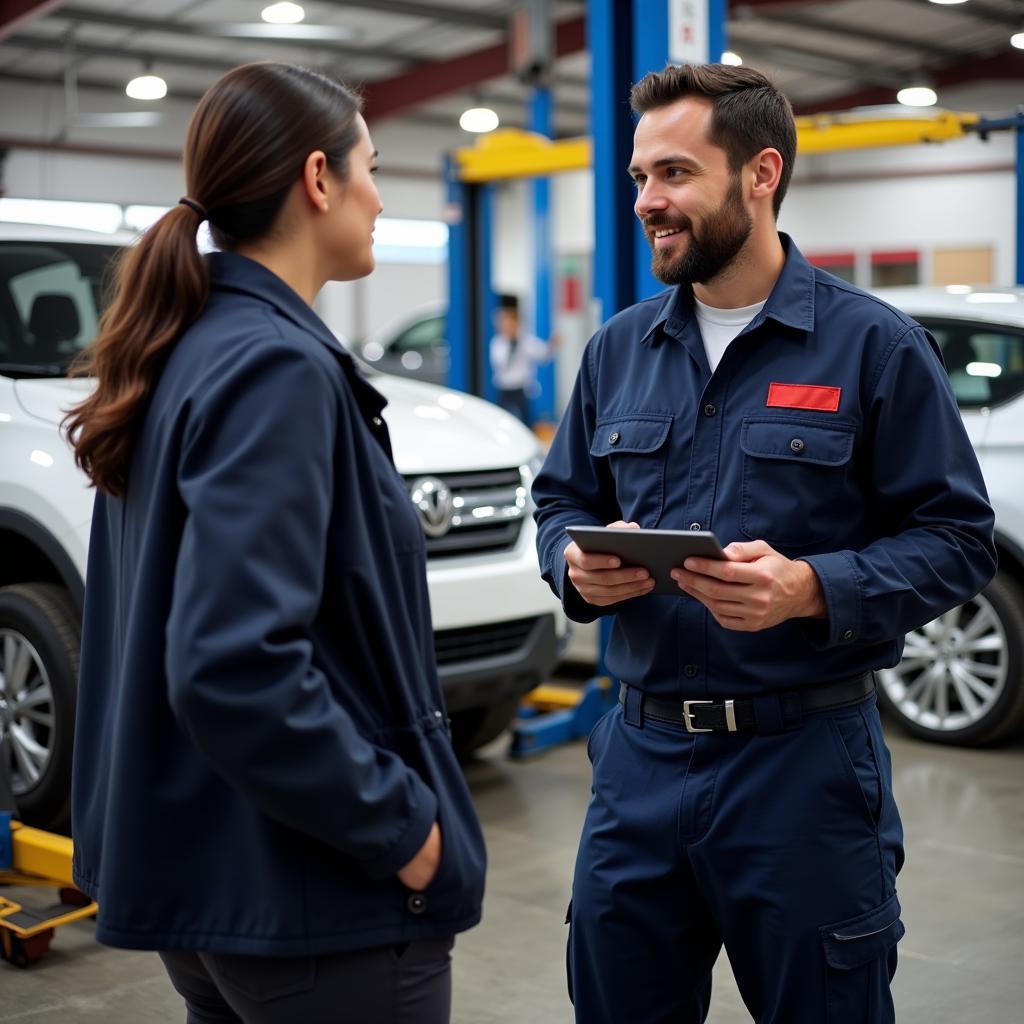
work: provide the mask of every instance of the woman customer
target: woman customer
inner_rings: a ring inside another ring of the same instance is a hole
[[[449,1020],[451,937],[479,921],[485,851],[470,796],[451,748],[435,666],[422,529],[393,463],[381,398],[310,307],[324,282],[362,278],[373,270],[372,231],[381,206],[374,180],[375,151],[354,94],[321,74],[277,62],[237,67],[209,88],[191,120],[185,151],[187,195],[126,252],[117,272],[116,291],[86,365],[98,387],[66,420],[78,462],[98,488],[89,556],[73,787],[75,882],[100,903],[97,936],[111,946],[158,950],[193,1022],[331,1022],[436,1024]],[[220,250],[205,258],[197,250],[196,231],[205,219]]]

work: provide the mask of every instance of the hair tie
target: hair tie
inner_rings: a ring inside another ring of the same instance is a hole
[[[179,199],[179,204],[185,205],[194,211],[199,217],[201,221],[208,220],[208,214],[205,208],[198,202],[188,197],[183,197]]]

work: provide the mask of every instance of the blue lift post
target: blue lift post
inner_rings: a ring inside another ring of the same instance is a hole
[[[626,170],[631,156],[634,121],[627,101],[631,85],[649,71],[662,69],[672,54],[668,0],[589,0],[587,10],[588,45],[591,55],[591,117],[595,206],[594,293],[599,302],[600,320],[606,320],[616,312],[663,289],[650,272],[650,251],[642,230],[633,213],[634,192]],[[608,675],[604,657],[612,625],[611,615],[600,617],[598,675],[588,681],[578,701],[560,710],[535,711],[531,706],[524,709],[513,730],[512,757],[523,757],[588,734],[598,720],[617,700],[617,681]],[[703,60],[718,60],[725,46],[725,0],[697,0],[706,4],[706,50]],[[533,702],[543,708],[558,704],[557,688],[542,687]]]
[[[543,340],[549,340],[553,329],[552,303],[552,238],[550,215],[550,197],[551,183],[549,177],[537,177],[532,184],[533,199],[534,265],[534,333]],[[532,422],[555,423],[555,369],[554,362],[550,361],[538,367],[537,377],[538,393],[531,401]],[[529,120],[532,131],[550,138],[552,133],[552,100],[550,88],[539,86],[533,90],[529,106]]]

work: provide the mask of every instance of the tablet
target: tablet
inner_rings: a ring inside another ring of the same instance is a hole
[[[681,568],[685,559],[690,556],[719,559],[726,558],[725,553],[713,532],[580,526],[568,526],[566,531],[582,550],[589,553],[611,554],[620,557],[623,566],[636,566],[646,568],[655,580],[655,587],[652,593],[679,596],[684,594],[670,575],[672,569]]]

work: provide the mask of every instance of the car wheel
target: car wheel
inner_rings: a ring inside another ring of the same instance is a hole
[[[0,589],[0,754],[10,771],[10,782],[18,815],[26,824],[64,833],[69,829],[70,788],[76,692],[79,662],[80,630],[78,613],[65,589],[42,583],[13,585]]]
[[[520,701],[516,698],[505,700],[488,707],[466,709],[452,714],[451,719],[452,744],[458,757],[466,757],[474,751],[497,738],[511,723],[517,712]]]
[[[896,667],[878,672],[880,703],[909,734],[938,743],[972,746],[990,744],[1009,736],[1024,726],[1024,600],[1017,585],[1005,573],[1000,573],[978,596],[907,635],[903,658]]]

